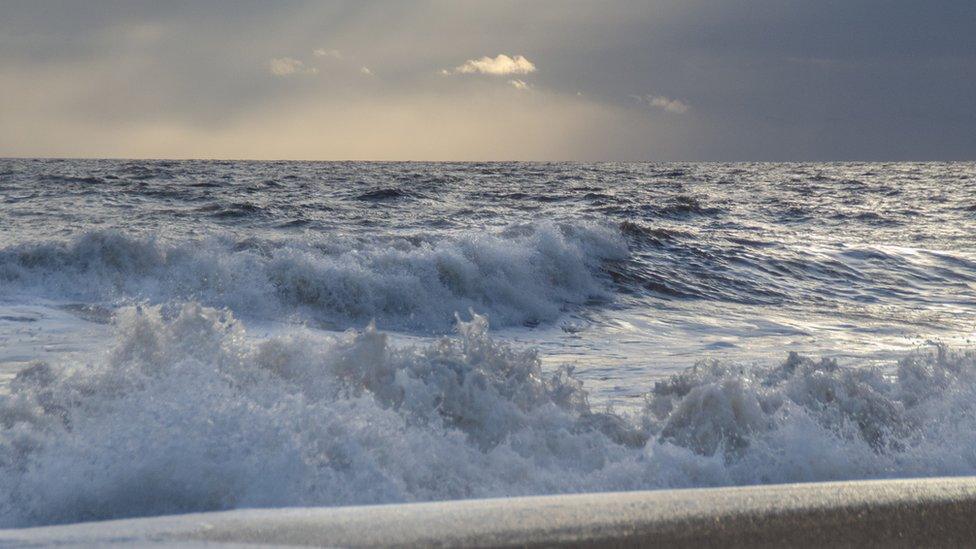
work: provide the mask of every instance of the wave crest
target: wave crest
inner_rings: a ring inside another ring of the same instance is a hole
[[[4,283],[3,293],[21,292],[52,299],[163,303],[173,300],[194,300],[216,307],[228,307],[241,314],[278,318],[294,314],[295,308],[313,319],[342,326],[375,320],[387,327],[439,331],[451,326],[454,311],[471,309],[489,314],[499,326],[553,321],[565,307],[611,296],[601,281],[601,262],[628,256],[627,247],[617,229],[597,224],[558,225],[553,222],[514,226],[497,233],[465,233],[434,241],[426,240],[330,237],[320,240],[259,241],[224,238],[169,243],[110,232],[91,232],[71,241],[16,245],[0,250],[0,278]]]

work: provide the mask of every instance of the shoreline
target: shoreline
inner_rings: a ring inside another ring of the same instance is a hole
[[[441,545],[464,546],[612,545],[717,546],[797,545],[922,546],[973,543],[976,536],[976,477],[942,477],[934,478],[878,480],[563,495],[323,508],[248,509],[0,530],[0,546],[78,545],[163,545],[228,544],[367,546]]]

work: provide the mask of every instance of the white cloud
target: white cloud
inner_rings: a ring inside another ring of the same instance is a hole
[[[647,95],[640,99],[652,107],[676,114],[681,114],[685,113],[690,109],[690,105],[686,102],[678,99],[674,99],[663,96]]]
[[[519,79],[512,79],[507,82],[514,87],[519,90],[526,90],[530,89],[530,85],[524,81]]]
[[[270,71],[273,75],[283,77],[299,74],[317,74],[319,69],[312,67],[307,67],[303,61],[288,57],[274,58],[270,60],[269,65]]]
[[[373,72],[368,67],[364,66],[363,65],[360,69],[360,73],[366,76],[372,76]]]
[[[335,49],[328,49],[321,48],[313,50],[314,57],[327,57],[335,59],[341,59],[342,55],[340,51]]]
[[[504,54],[500,54],[493,58],[487,56],[477,59],[471,59],[451,71],[443,70],[441,74],[471,74],[476,73],[494,75],[527,74],[536,72],[537,68],[534,64],[522,55],[516,55],[513,57]]]

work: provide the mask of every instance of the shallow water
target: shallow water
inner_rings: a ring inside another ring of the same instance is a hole
[[[250,506],[323,505],[579,491],[944,474],[976,474],[975,358],[968,354],[976,318],[975,164],[657,164],[353,163],[0,160],[0,512],[0,525],[7,526]]]

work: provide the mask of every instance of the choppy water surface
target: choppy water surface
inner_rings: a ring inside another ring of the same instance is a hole
[[[976,357],[969,353],[976,317],[976,164],[472,164],[0,160],[0,525],[9,526],[250,506],[327,505],[563,492],[855,478],[976,473]]]

